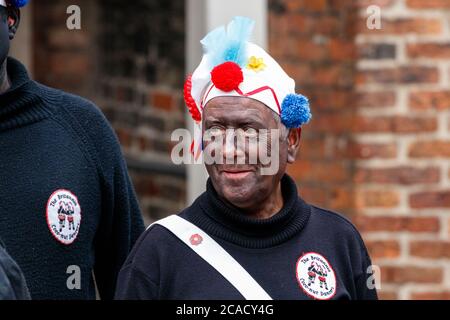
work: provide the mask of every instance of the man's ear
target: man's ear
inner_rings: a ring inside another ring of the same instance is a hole
[[[300,144],[302,128],[297,128],[299,129],[290,129],[289,132],[287,140],[288,142],[288,156],[287,160],[289,164],[291,164],[295,162]]]
[[[11,40],[14,38],[20,23],[20,10],[17,8],[12,7],[8,7],[8,15],[7,20],[9,31],[9,39]]]

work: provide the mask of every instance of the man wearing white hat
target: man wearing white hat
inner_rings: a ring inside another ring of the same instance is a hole
[[[117,299],[247,299],[377,299],[377,294],[371,276],[371,262],[362,239],[353,225],[339,214],[310,205],[300,198],[294,181],[285,173],[287,164],[294,163],[300,145],[301,127],[311,120],[308,98],[295,93],[295,84],[274,59],[261,48],[248,42],[254,22],[246,18],[236,17],[229,25],[210,32],[202,41],[204,57],[192,76],[187,79],[184,92],[186,104],[203,135],[202,139],[197,138],[192,148],[196,157],[203,152],[205,159],[209,156],[219,161],[205,161],[210,178],[207,183],[207,190],[189,207],[180,213],[157,222],[148,229],[137,242],[120,273],[116,293]],[[271,162],[249,160],[256,147],[267,149]],[[234,139],[229,139],[229,134],[235,134],[248,143],[241,144]],[[274,163],[273,173],[264,170]]]
[[[18,61],[8,56],[9,45],[17,30],[20,19],[20,7],[26,4],[27,0],[0,0],[0,234],[10,255],[16,260],[25,277],[33,299],[96,299],[95,283],[102,299],[112,299],[119,270],[139,235],[145,230],[138,204],[116,136],[99,109],[89,101],[39,84],[30,79],[24,66]]]

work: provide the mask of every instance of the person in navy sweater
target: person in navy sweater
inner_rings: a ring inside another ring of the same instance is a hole
[[[209,176],[205,192],[196,199],[193,204],[178,214],[156,222],[140,237],[120,272],[116,292],[116,299],[262,299],[315,299],[319,300],[340,299],[378,299],[371,269],[371,261],[361,236],[352,224],[340,214],[308,204],[299,196],[296,184],[286,173],[286,167],[295,161],[299,149],[302,126],[311,120],[308,98],[295,93],[295,83],[268,53],[256,45],[247,41],[254,23],[247,18],[237,17],[226,28],[222,27],[211,32],[202,41],[204,56],[199,66],[185,84],[185,102],[204,137],[195,139],[192,149],[195,158],[202,151]],[[260,155],[254,163],[250,160],[255,148],[265,146],[271,161],[267,162]],[[244,145],[228,135],[235,133],[249,143]]]
[[[20,15],[19,7],[26,1],[0,0],[0,235],[8,251],[23,271],[32,299],[96,299],[95,282],[101,299],[113,299],[118,273],[133,245],[144,229],[143,221],[117,138],[101,111],[89,101],[39,84],[30,79],[24,67],[19,61],[8,57],[9,45],[19,25]]]

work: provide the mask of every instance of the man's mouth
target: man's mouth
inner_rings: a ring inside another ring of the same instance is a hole
[[[255,171],[251,169],[229,168],[228,168],[226,169],[221,170],[221,172],[226,178],[231,179],[243,179]]]

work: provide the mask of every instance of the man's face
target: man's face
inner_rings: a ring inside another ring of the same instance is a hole
[[[288,140],[285,133],[286,129],[282,130],[276,114],[261,102],[246,97],[218,97],[211,100],[206,106],[203,113],[203,130],[211,132],[214,136],[219,135],[223,136],[223,164],[206,164],[206,168],[211,178],[212,184],[220,196],[232,204],[243,209],[250,209],[257,206],[272,193],[274,193],[285,171],[288,158]],[[249,154],[254,146],[249,140],[257,133],[264,129],[268,131],[267,135],[258,135],[258,142],[267,138],[267,154],[278,161],[277,171],[270,175],[262,174],[261,169],[268,165],[261,163],[259,156],[256,161],[249,161]],[[245,148],[241,148],[232,141],[226,141],[226,130],[241,132],[246,139]],[[272,129],[279,130],[280,137],[277,136],[278,149],[272,156],[271,151],[276,149],[270,143],[271,139],[269,136]],[[237,157],[243,157],[245,160],[244,164],[237,164]],[[230,157],[236,159],[232,165],[227,161]],[[205,141],[204,146],[206,150],[211,142]]]
[[[2,64],[6,59],[8,55],[10,46],[10,42],[14,37],[18,28],[20,20],[20,10],[16,8],[8,7],[8,9],[0,5],[0,64]]]
[[[7,11],[6,7],[0,6],[0,66],[4,62],[7,57],[9,50],[10,44],[9,31],[9,27],[7,21]]]

